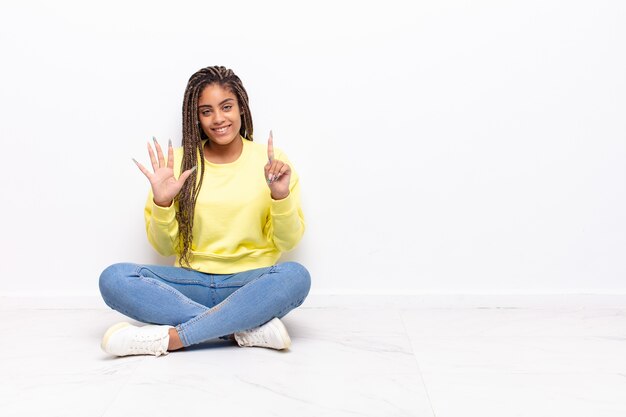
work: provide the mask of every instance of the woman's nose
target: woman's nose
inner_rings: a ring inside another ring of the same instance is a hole
[[[214,114],[214,122],[215,124],[219,124],[223,122],[225,119],[222,112],[220,111],[215,111]]]

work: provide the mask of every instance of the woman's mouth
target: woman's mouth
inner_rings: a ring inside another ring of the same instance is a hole
[[[212,128],[212,129],[216,134],[220,135],[226,133],[230,125],[228,126],[226,126],[218,128]]]

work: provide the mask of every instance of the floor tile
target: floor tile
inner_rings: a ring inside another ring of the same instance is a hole
[[[109,358],[99,347],[101,332],[105,327],[100,323],[104,320],[117,320],[120,316],[114,312],[90,310],[71,311],[65,310],[24,310],[17,312],[3,311],[0,315],[0,330],[4,342],[0,347],[0,408],[2,416],[75,416],[80,417],[101,416],[111,404],[137,367],[146,358],[134,357],[122,362]]]
[[[0,388],[3,395],[0,404],[4,416],[160,416],[176,412],[204,417],[208,413],[231,412],[235,415],[282,416],[433,416],[411,345],[398,311],[369,309],[301,309],[293,310],[284,320],[293,341],[290,351],[281,351],[259,348],[241,348],[230,342],[217,340],[159,357],[139,356],[111,358],[99,349],[100,338],[108,326],[126,318],[111,310],[4,310],[0,312],[0,331],[19,343],[3,345],[0,349],[1,365]]]
[[[579,417],[623,417],[626,413],[626,401],[624,397],[626,390],[626,376],[617,374],[518,374],[496,373],[424,373],[424,378],[436,417],[466,417],[470,416],[493,417],[552,417],[556,416]]]

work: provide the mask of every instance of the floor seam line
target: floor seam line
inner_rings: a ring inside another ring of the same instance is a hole
[[[413,346],[413,343],[409,335],[407,327],[402,313],[402,309],[398,309],[398,314],[400,318],[401,323],[404,329],[405,336],[408,341],[411,352],[416,364],[422,385],[424,389],[433,417],[437,416],[427,387],[423,375],[415,350]]]

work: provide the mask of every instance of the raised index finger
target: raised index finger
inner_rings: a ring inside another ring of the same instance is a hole
[[[267,148],[268,154],[268,159],[270,162],[274,160],[273,138],[273,137],[271,129],[270,131]]]

